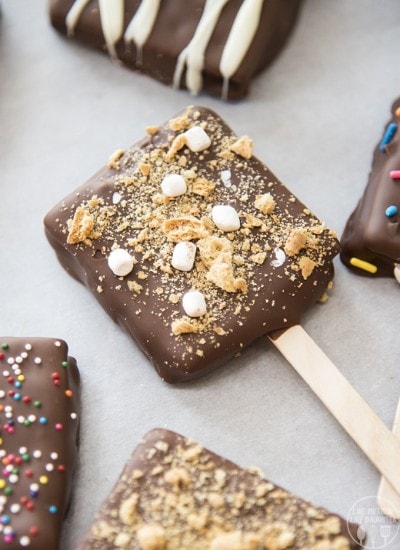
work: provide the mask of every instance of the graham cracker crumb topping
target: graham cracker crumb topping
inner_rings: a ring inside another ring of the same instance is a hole
[[[61,229],[68,245],[77,246],[77,253],[86,253],[98,260],[98,266],[104,266],[111,251],[120,248],[135,258],[133,270],[127,275],[120,277],[116,286],[115,276],[105,268],[97,293],[100,298],[112,292],[126,293],[125,305],[139,317],[146,311],[171,334],[177,363],[189,364],[192,357],[206,356],[209,348],[217,349],[236,326],[244,326],[256,310],[259,318],[265,318],[264,327],[268,333],[268,317],[280,310],[290,311],[308,280],[317,281],[335,244],[333,234],[307,209],[303,207],[263,165],[253,157],[253,142],[248,136],[236,137],[210,112],[188,108],[184,113],[160,127],[148,126],[144,142],[125,151],[119,150],[111,157],[109,166],[98,177],[98,187],[89,187],[68,206],[62,206],[68,216]],[[182,297],[187,291],[196,289],[202,293],[207,305],[207,314],[199,319],[188,318],[182,307]],[[186,241],[195,244],[194,262],[190,271],[180,271],[171,264],[175,245]],[[185,133],[196,126],[205,129],[211,141],[210,146],[196,153],[188,147]],[[226,231],[212,219],[214,206],[232,207],[240,223]],[[165,177],[172,174],[183,177],[187,190],[178,196],[166,196],[161,185]],[[282,327],[287,324],[287,312],[281,314]]]
[[[256,469],[244,469],[206,450],[195,442],[173,433],[155,429],[138,448],[120,478],[112,493],[98,514],[90,533],[90,547],[94,550],[102,550],[106,544],[117,546],[118,540],[131,550],[153,549],[176,550],[321,550],[349,550],[350,544],[338,517],[297,497],[263,478]],[[132,474],[139,466],[144,475],[138,478]],[[160,446],[163,436],[167,447]]]

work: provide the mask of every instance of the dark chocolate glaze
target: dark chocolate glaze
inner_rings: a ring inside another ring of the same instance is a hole
[[[125,66],[148,75],[167,85],[171,86],[178,57],[194,34],[205,4],[205,0],[162,0],[157,18],[153,29],[143,48],[141,65],[137,63],[138,54],[134,43],[126,45],[123,38],[116,44],[117,57]],[[250,47],[238,69],[229,82],[229,99],[239,99],[247,94],[252,78],[271,63],[283,48],[293,28],[299,13],[301,0],[265,0],[259,25]],[[221,97],[223,80],[219,69],[219,65],[223,49],[233,22],[243,0],[230,0],[225,6],[208,45],[205,55],[203,74],[203,90]],[[74,34],[78,41],[106,52],[105,42],[101,26],[97,0],[92,0],[88,5],[78,22]],[[63,34],[67,33],[65,18],[74,2],[70,0],[50,0],[50,17],[52,25]],[[125,0],[125,30],[140,4],[139,0]],[[184,75],[181,81],[181,87],[185,88]]]
[[[131,550],[141,550],[140,537],[144,526],[151,526],[160,532],[167,543],[144,547],[151,548],[177,550],[225,548],[239,548],[237,543],[229,545],[226,538],[223,545],[220,537],[230,533],[242,542],[240,548],[288,548],[295,550],[317,547],[318,542],[326,548],[344,548],[353,550],[361,548],[357,536],[357,525],[348,523],[342,518],[322,508],[314,506],[264,478],[254,470],[245,469],[202,447],[195,442],[168,430],[155,429],[147,433],[130,458],[113,489],[99,510],[91,527],[78,545],[77,550],[106,550],[115,548],[118,537],[123,537]]]
[[[25,547],[31,550],[58,550],[62,525],[70,502],[72,482],[77,457],[79,420],[79,375],[76,360],[68,355],[68,349],[65,341],[47,338],[0,337],[0,365],[2,373],[0,380],[1,440],[0,448],[2,464],[2,473],[0,477],[2,502],[0,544],[1,548],[18,549]],[[7,468],[13,471],[6,473]]]
[[[341,258],[344,264],[358,274],[363,275],[381,277],[393,277],[395,264],[400,263],[400,213],[390,218],[385,215],[385,209],[391,205],[397,206],[400,212],[400,180],[393,180],[390,176],[391,170],[400,170],[400,129],[398,129],[390,142],[382,150],[379,142],[374,151],[371,170],[365,191],[356,208],[347,221],[341,240]],[[350,262],[351,258],[358,258],[371,264],[377,268],[376,273],[372,274],[362,269],[352,266]],[[394,123],[400,124],[400,116],[395,112],[400,106],[400,98],[394,102],[392,109],[392,117],[385,127],[384,136],[389,124]]]
[[[145,139],[127,151],[121,159],[119,169],[105,167],[85,184],[53,208],[45,217],[46,234],[62,265],[70,274],[88,287],[108,314],[130,334],[154,365],[162,378],[168,382],[184,381],[206,374],[236,355],[258,337],[299,323],[302,314],[323,295],[333,276],[332,258],[338,253],[338,243],[335,236],[255,157],[245,159],[230,152],[227,159],[223,158],[228,145],[236,140],[234,133],[215,113],[204,108],[193,107],[187,110],[189,126],[205,123],[213,144],[205,151],[196,153],[183,149],[176,162],[167,163],[164,159],[171,142],[181,132],[170,130],[168,122],[159,128],[156,134]],[[170,268],[171,244],[159,228],[158,217],[175,218],[183,208],[193,208],[199,219],[209,219],[211,207],[216,204],[230,204],[240,213],[242,225],[238,232],[224,233],[211,224],[213,236],[231,239],[235,255],[243,260],[233,267],[236,276],[246,279],[248,289],[246,293],[224,291],[206,280],[203,263],[198,259],[192,272],[186,273]],[[75,244],[67,243],[67,224],[81,204],[86,204],[94,196],[101,198],[108,213],[108,226],[98,238]],[[206,197],[198,197],[191,191],[164,204],[153,203],[154,198],[160,191],[160,178],[167,173],[193,169],[202,178],[215,183],[215,190]],[[173,335],[170,324],[185,317],[179,298],[187,291],[204,285],[208,310],[205,326],[196,333]],[[283,248],[289,233],[296,228],[309,230],[310,246],[289,259],[287,255],[281,265],[274,266],[276,248]],[[116,277],[108,267],[107,258],[114,243],[133,254],[138,262],[127,277]],[[255,197],[269,192],[277,204],[271,215],[263,215],[254,207]],[[304,278],[297,267],[303,257],[310,258],[316,265],[308,278]],[[149,177],[138,176],[138,166],[154,155]],[[227,187],[220,181],[221,168],[231,171],[231,186]],[[143,230],[149,232],[138,251],[130,241],[139,237]],[[246,216],[253,216],[267,225],[265,229],[248,224]],[[138,220],[132,213],[139,204],[148,214]],[[265,261],[256,264],[252,252],[266,252]],[[123,199],[116,206],[111,199],[117,190]],[[136,283],[142,286],[141,292],[132,292],[128,286]],[[133,181],[136,185],[126,186],[125,181]],[[178,163],[185,158],[184,170]],[[247,241],[249,251],[242,252]]]

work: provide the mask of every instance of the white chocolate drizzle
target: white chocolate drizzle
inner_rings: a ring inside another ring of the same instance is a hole
[[[157,17],[161,0],[142,0],[140,5],[128,26],[124,34],[125,43],[134,42],[137,50],[137,57],[136,61],[138,66],[142,64],[142,49],[147,40],[150,35]]]
[[[68,12],[65,20],[67,31],[67,35],[70,36],[74,35],[75,28],[85,8],[89,4],[90,0],[76,0],[73,4]]]
[[[98,0],[102,30],[109,55],[113,58],[117,57],[115,45],[123,36],[126,44],[134,41],[137,51],[137,57],[136,62],[139,67],[142,63],[142,56],[143,46],[151,34],[160,9],[161,0],[142,0],[139,6],[124,33],[124,12],[125,0]],[[205,52],[223,9],[230,0],[206,0],[202,15],[191,40],[181,52],[178,57],[173,78],[173,87],[179,88],[183,73],[186,67],[185,83],[190,93],[197,94],[202,88],[202,73],[204,65]],[[222,53],[219,69],[223,78],[222,98],[227,99],[229,90],[229,81],[241,64],[253,40],[259,25],[264,0],[244,0],[234,21]],[[91,0],[75,0],[66,17],[66,24],[68,36],[73,34],[80,18]]]
[[[229,80],[236,72],[243,60],[255,36],[259,23],[264,0],[245,0],[240,8],[233,24],[222,54],[219,68],[224,80],[222,94],[222,99],[228,99]]]
[[[124,28],[124,0],[98,0],[99,4],[101,25],[109,56],[115,59],[117,56],[115,45],[122,36]]]
[[[178,57],[173,82],[173,87],[178,88],[180,84],[183,71],[186,65],[186,85],[191,93],[196,94],[202,89],[202,72],[204,64],[204,59],[205,51],[219,18],[222,9],[229,0],[206,0],[204,10],[196,30],[191,40]]]

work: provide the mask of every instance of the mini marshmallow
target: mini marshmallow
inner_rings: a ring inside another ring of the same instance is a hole
[[[230,187],[232,186],[231,177],[231,171],[228,169],[221,171],[220,174],[221,180],[225,187]]]
[[[185,132],[186,143],[190,150],[194,152],[198,152],[206,149],[211,145],[211,140],[207,133],[199,126],[194,126]]]
[[[120,193],[118,192],[114,192],[112,198],[112,200],[113,204],[117,204],[121,201],[122,197]]]
[[[183,194],[187,191],[187,188],[185,180],[180,174],[173,173],[164,177],[164,178],[161,184],[162,191],[164,195],[171,197],[175,197],[179,196]]]
[[[126,250],[119,248],[114,250],[109,254],[108,259],[108,265],[115,275],[119,276],[123,276],[127,275],[132,271],[134,264],[134,257],[129,254]]]
[[[183,241],[185,242],[180,242],[175,245],[174,249],[171,263],[174,268],[178,270],[188,272],[192,270],[194,264],[196,252],[196,245],[189,241]]]
[[[232,231],[238,230],[240,227],[240,220],[238,215],[235,209],[228,205],[217,205],[212,208],[211,217],[216,226],[220,229],[227,232]]]
[[[286,259],[286,256],[285,251],[278,247],[274,248],[275,259],[270,261],[270,265],[274,267],[279,267],[283,265]]]
[[[184,294],[182,300],[182,305],[185,312],[188,316],[193,317],[200,317],[206,314],[207,308],[203,293],[194,289],[193,291],[189,291]]]

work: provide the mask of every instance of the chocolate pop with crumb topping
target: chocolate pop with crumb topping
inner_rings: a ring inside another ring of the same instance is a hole
[[[341,258],[344,264],[356,273],[363,275],[381,277],[394,277],[400,284],[400,233],[399,229],[400,207],[400,98],[394,102],[392,109],[392,117],[386,126],[380,143],[376,146],[373,157],[372,167],[364,194],[348,220],[341,239]]]
[[[115,548],[128,548],[132,550],[251,550],[259,549],[290,550],[353,550],[361,548],[357,536],[357,525],[345,522],[342,518],[302,500],[266,479],[255,469],[244,469],[204,448],[194,441],[168,430],[156,429],[148,433],[134,451],[113,489],[101,507],[91,527],[78,546],[76,550],[105,550]]]
[[[323,296],[333,277],[332,259],[339,252],[336,236],[281,183],[269,169],[253,156],[253,143],[248,136],[237,137],[218,115],[203,107],[190,107],[159,127],[148,127],[146,138],[128,150],[115,152],[106,166],[85,184],[53,208],[45,217],[46,234],[64,268],[89,288],[109,315],[131,335],[153,363],[161,377],[168,382],[187,380],[207,373],[237,354],[257,338],[270,332],[297,324],[304,311]]]
[[[65,341],[48,338],[1,337],[0,342],[0,365],[2,373],[0,380],[0,413],[1,417],[0,452],[2,467],[0,478],[0,547],[12,550],[23,547],[32,550],[58,550],[62,525],[70,501],[73,476],[77,457],[79,418],[79,374],[75,359],[69,356]]]
[[[192,93],[198,93],[203,90],[226,99],[239,99],[247,94],[252,78],[269,65],[282,50],[295,24],[302,0],[173,0],[169,1],[149,0],[50,0],[50,18],[53,26],[60,32],[94,48],[107,52],[111,58],[134,70],[148,75],[164,84],[178,88],[187,88]]]

